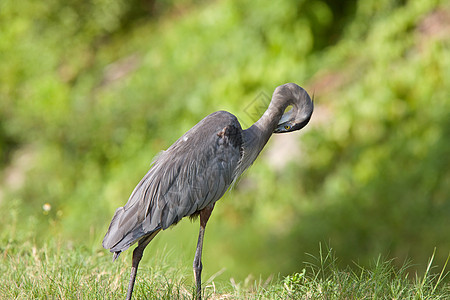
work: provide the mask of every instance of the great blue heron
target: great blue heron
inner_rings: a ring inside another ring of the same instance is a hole
[[[309,122],[313,111],[313,103],[306,90],[293,83],[288,83],[276,88],[269,106],[261,118],[248,129],[243,130],[236,117],[228,112],[220,111],[210,114],[183,135],[171,146],[155,159],[150,169],[136,187],[124,207],[120,207],[116,210],[103,242],[103,247],[112,251],[114,260],[134,243],[139,242],[133,253],[131,275],[128,287],[127,299],[131,299],[139,262],[145,248],[156,235],[187,216],[194,217],[200,216],[200,228],[193,266],[196,285],[196,298],[201,299],[202,246],[205,228],[216,201],[220,199],[229,187],[255,160],[273,133],[281,133],[299,130]],[[293,107],[285,112],[289,106]]]

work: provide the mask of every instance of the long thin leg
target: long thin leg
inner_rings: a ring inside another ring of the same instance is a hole
[[[127,293],[126,300],[131,300],[132,295],[135,281],[138,267],[140,261],[143,255],[143,252],[145,248],[149,243],[156,235],[159,231],[159,230],[144,238],[140,240],[139,239],[138,246],[133,250],[132,265],[130,279]]]
[[[206,225],[208,221],[214,207],[214,203],[213,205],[208,206],[201,211],[200,212],[200,227],[198,241],[193,265],[194,275],[196,283],[196,299],[201,300],[201,281],[202,263],[201,259],[202,255],[202,251],[205,229]]]

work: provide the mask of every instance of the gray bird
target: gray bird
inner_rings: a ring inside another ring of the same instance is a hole
[[[269,106],[261,118],[248,129],[243,130],[236,117],[228,112],[220,111],[210,114],[188,131],[166,150],[156,157],[149,171],[135,188],[126,204],[116,210],[108,230],[103,240],[103,247],[113,252],[113,260],[135,243],[139,242],[133,253],[131,275],[128,287],[127,299],[131,299],[139,262],[142,257],[144,249],[157,234],[180,221],[184,217],[189,216],[193,218],[200,216],[200,228],[193,266],[196,285],[196,299],[201,299],[201,278],[202,264],[201,259],[204,233],[206,225],[216,202],[220,199],[230,186],[255,160],[273,133],[281,133],[299,130],[309,123],[313,110],[313,103],[306,90],[293,83],[288,83],[276,88]],[[288,107],[292,108],[285,112]]]

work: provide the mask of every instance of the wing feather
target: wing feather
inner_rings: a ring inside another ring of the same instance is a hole
[[[233,181],[242,155],[242,128],[234,115],[221,111],[207,116],[156,158],[151,168],[134,190],[125,206],[117,209],[103,241],[103,246],[113,252],[122,252],[141,238],[161,229],[165,229],[179,221],[184,217],[194,215],[204,208],[220,199]]]

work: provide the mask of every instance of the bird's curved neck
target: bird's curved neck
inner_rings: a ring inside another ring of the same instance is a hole
[[[253,162],[259,154],[271,136],[278,123],[282,116],[286,107],[287,107],[287,103],[281,103],[278,101],[272,101],[267,109],[260,119],[247,129],[243,131],[244,151],[244,155],[242,163],[244,164],[243,168],[248,168]]]

